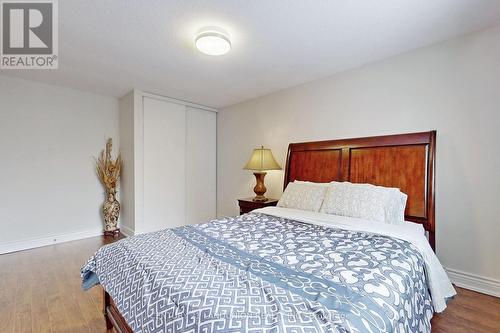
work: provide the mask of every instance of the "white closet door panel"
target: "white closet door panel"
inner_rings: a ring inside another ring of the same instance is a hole
[[[187,107],[186,120],[186,219],[187,224],[201,223],[207,221],[216,217],[216,113],[195,108]]]
[[[185,203],[186,193],[185,189],[186,167],[186,110],[185,106],[151,98],[143,97],[144,123],[144,227],[139,230],[145,232],[183,225],[186,220],[185,211],[186,207]]]

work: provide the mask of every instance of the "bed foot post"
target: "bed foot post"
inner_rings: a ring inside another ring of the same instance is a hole
[[[435,233],[434,231],[430,231],[429,234],[429,242],[434,252],[436,252],[435,243]]]
[[[103,291],[104,295],[103,310],[104,317],[105,319],[107,331],[113,328],[113,325],[110,319],[108,314],[107,309],[110,304],[110,298],[109,294],[105,291]]]
[[[104,314],[106,325],[106,329],[109,330],[113,328],[114,327],[106,311],[107,310],[104,310]]]
[[[109,330],[113,328],[113,325],[107,314],[106,313],[104,314],[106,325],[106,329]]]

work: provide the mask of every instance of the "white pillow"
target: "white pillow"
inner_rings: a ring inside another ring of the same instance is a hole
[[[386,223],[396,224],[403,223],[405,219],[405,211],[407,199],[407,195],[396,188],[393,188],[394,197],[392,201],[391,200],[393,207],[393,213],[391,214],[387,214],[389,215],[389,219]]]
[[[390,188],[366,184],[355,184],[347,182],[331,182],[322,205],[321,212],[330,214],[360,218],[375,221],[393,224],[403,223],[404,219],[404,212],[407,196],[396,188]]]
[[[294,182],[288,184],[283,194],[277,204],[278,207],[291,208],[318,212],[322,204],[326,194],[326,190],[330,187],[313,185],[300,182]]]

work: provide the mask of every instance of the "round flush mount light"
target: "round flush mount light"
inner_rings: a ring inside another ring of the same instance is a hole
[[[216,56],[225,54],[231,50],[231,43],[227,33],[223,30],[217,27],[206,27],[199,31],[195,40],[195,44],[197,49],[201,52],[208,55]]]

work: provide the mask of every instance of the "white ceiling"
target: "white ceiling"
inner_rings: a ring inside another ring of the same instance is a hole
[[[59,70],[2,71],[0,73],[120,97],[133,87],[214,107],[222,107],[329,75],[344,70],[473,31],[500,24],[500,0],[320,0],[308,1],[274,0],[174,0],[114,0],[60,0],[59,4],[60,34]],[[194,35],[199,28],[214,25],[222,27],[231,35],[233,50],[225,56],[211,57],[200,53],[194,47]]]

